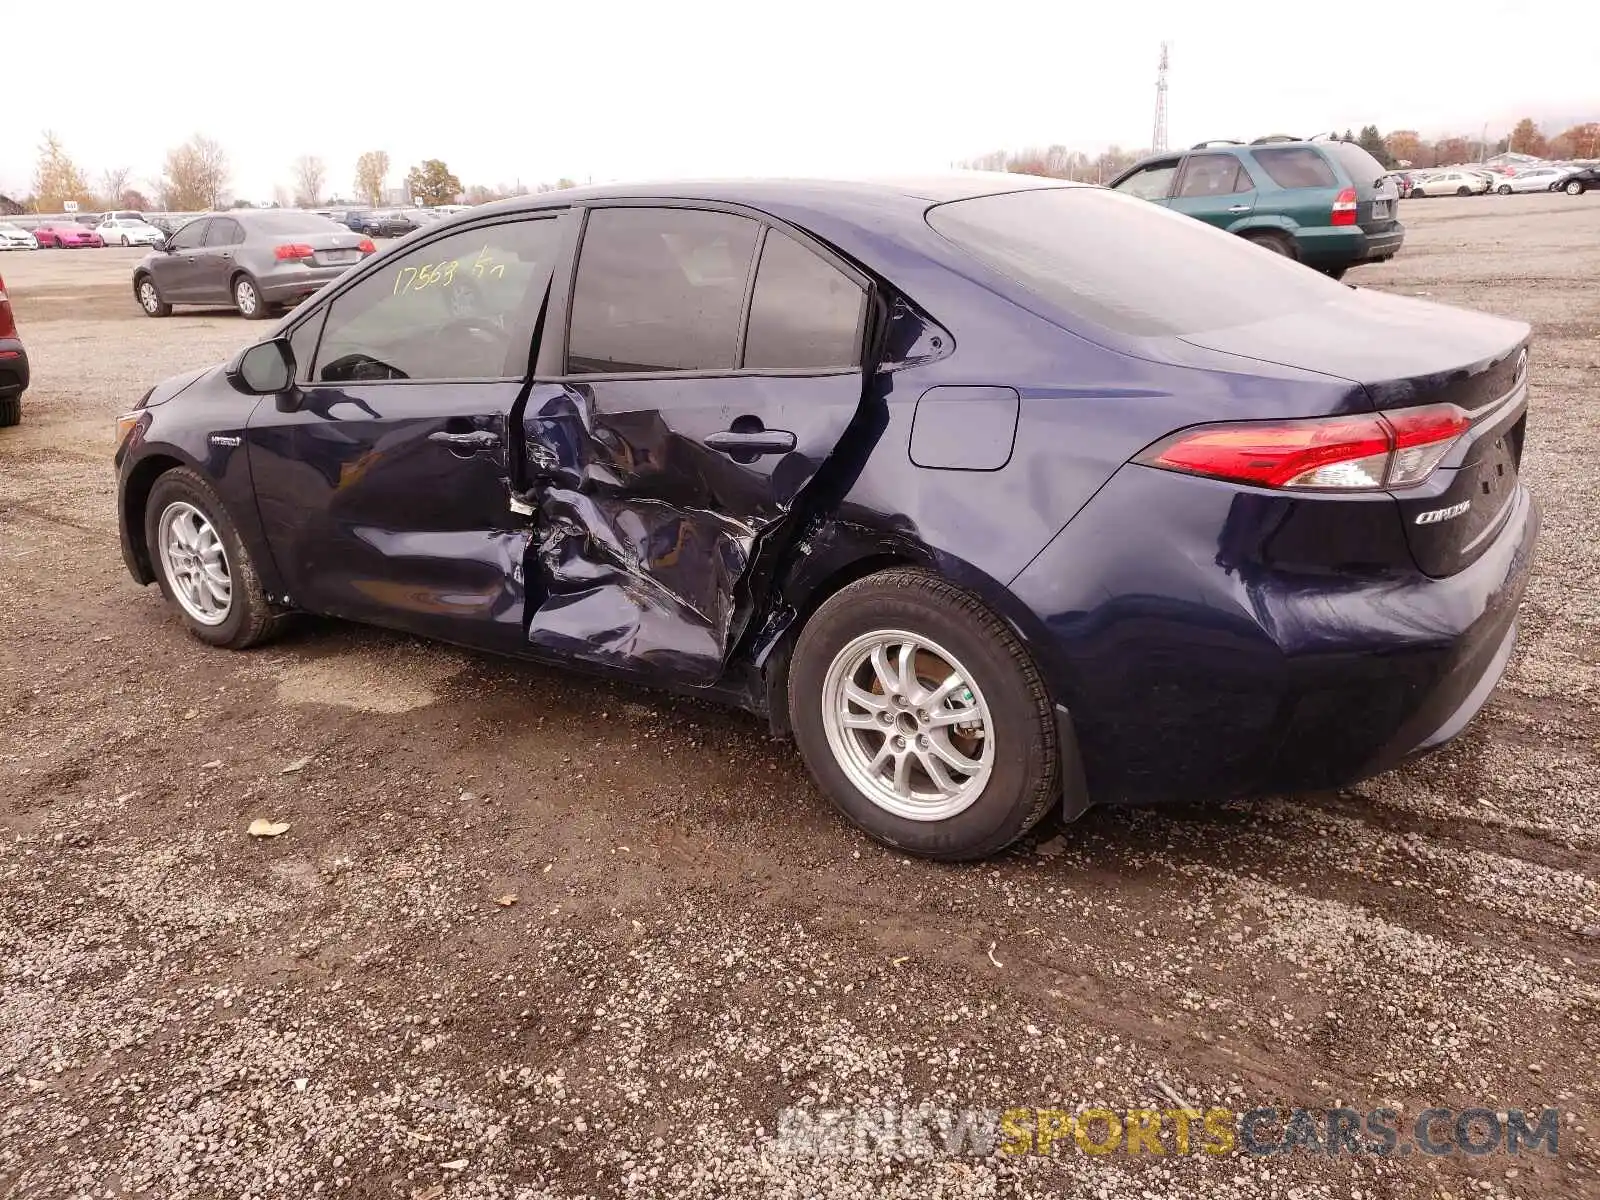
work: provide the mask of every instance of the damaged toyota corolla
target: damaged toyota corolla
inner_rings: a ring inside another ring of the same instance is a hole
[[[120,420],[118,504],[124,557],[138,582],[157,582],[193,635],[218,647],[256,644],[295,610],[334,616],[734,702],[793,739],[821,791],[868,835],[912,853],[959,860],[1000,851],[1053,810],[1070,820],[1088,807],[1340,787],[1456,736],[1484,703],[1510,656],[1539,517],[1519,474],[1526,420],[1526,325],[1343,285],[1187,218],[1101,189],[1015,176],[958,175],[902,185],[784,181],[586,189],[506,200],[434,225],[356,268],[227,364],[163,382]]]

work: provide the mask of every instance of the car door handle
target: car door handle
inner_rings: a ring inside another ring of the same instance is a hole
[[[501,437],[491,430],[476,430],[471,432],[455,433],[439,431],[428,434],[429,441],[445,445],[453,450],[487,450],[501,445]]]
[[[1242,213],[1251,211],[1252,205],[1239,204],[1228,207],[1228,213]]]
[[[730,430],[709,435],[705,440],[705,445],[714,450],[734,455],[748,455],[752,456],[788,453],[796,448],[796,437],[792,432],[781,430],[759,430],[744,432]]]

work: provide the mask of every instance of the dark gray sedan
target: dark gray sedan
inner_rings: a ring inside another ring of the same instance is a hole
[[[373,242],[332,220],[313,213],[277,210],[237,210],[200,216],[175,231],[165,245],[144,257],[133,270],[134,296],[149,317],[167,316],[175,304],[232,304],[247,319],[264,319],[279,307],[292,306],[321,289],[376,249]]]

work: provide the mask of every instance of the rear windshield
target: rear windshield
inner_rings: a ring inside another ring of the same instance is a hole
[[[1342,286],[1309,269],[1194,219],[1146,202],[1097,187],[1032,190],[973,198],[935,206],[926,214],[929,225],[965,251],[1068,313],[1120,333],[1142,336],[1180,335],[1241,325],[1317,306],[1343,295]]]
[[[348,232],[347,228],[315,213],[281,212],[257,212],[248,218],[248,227],[272,234]]]
[[[1360,145],[1346,142],[1330,142],[1324,146],[1340,163],[1355,184],[1363,187],[1376,185],[1388,172],[1377,159]]]

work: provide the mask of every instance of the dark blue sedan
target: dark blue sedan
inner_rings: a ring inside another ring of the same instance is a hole
[[[516,199],[460,214],[361,264],[228,364],[160,383],[121,422],[118,503],[125,560],[139,583],[158,582],[193,635],[216,646],[249,647],[295,611],[321,613],[732,701],[794,738],[816,782],[844,814],[877,839],[912,853],[957,860],[998,852],[1052,811],[1072,819],[1090,806],[1339,787],[1456,736],[1483,704],[1509,659],[1539,520],[1519,473],[1526,421],[1526,325],[1343,285],[1198,222],[1105,190],[1013,176],[964,175],[905,185],[767,182],[586,189]]]

